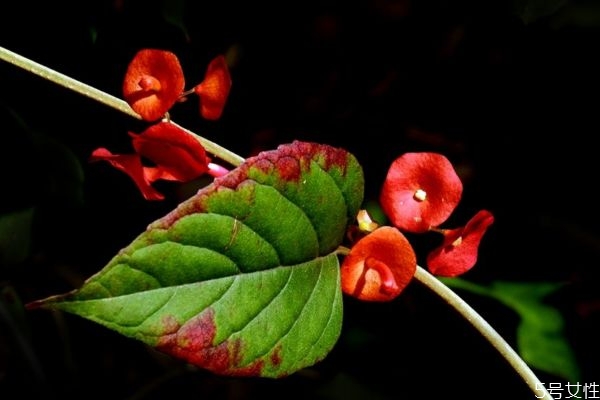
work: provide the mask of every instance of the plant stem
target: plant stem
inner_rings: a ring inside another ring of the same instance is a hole
[[[523,360],[489,323],[461,298],[454,292],[444,284],[420,266],[418,266],[414,276],[419,282],[430,289],[450,305],[478,330],[481,335],[500,353],[531,389],[537,398],[548,400],[552,400],[552,396],[547,391],[544,386],[530,368]]]
[[[104,104],[137,119],[141,119],[141,117],[131,109],[129,105],[124,101],[83,83],[22,56],[0,46],[0,58],[3,60],[50,81]]]
[[[443,299],[476,328],[482,336],[492,344],[533,391],[537,397],[546,400],[552,400],[552,396],[547,391],[537,377],[522,359],[498,333],[470,306],[449,288],[421,267],[417,267],[415,278]],[[0,58],[29,72],[95,100],[137,119],[142,119],[126,102],[122,100],[67,76],[10,51],[0,46]],[[207,151],[211,153],[232,165],[237,166],[244,162],[244,158],[176,124],[179,127],[198,139]],[[345,254],[350,250],[342,247],[338,253]]]
[[[246,160],[244,158],[217,144],[179,125],[172,121],[170,122],[188,133],[196,138],[203,146],[206,150],[214,155],[219,158],[229,163],[234,166],[238,166]]]
[[[138,119],[142,119],[126,102],[120,99],[45,66],[22,56],[0,46],[0,59],[19,67],[31,73],[97,101],[132,117]],[[197,138],[207,151],[219,158],[235,166],[241,164],[245,159],[211,141],[196,134],[174,123],[175,125]]]

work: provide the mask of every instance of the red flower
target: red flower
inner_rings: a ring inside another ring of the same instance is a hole
[[[194,137],[172,123],[166,122],[161,122],[151,126],[139,135],[130,132],[132,143],[136,153],[123,155],[119,154],[113,154],[105,148],[96,149],[92,154],[90,161],[106,161],[116,168],[128,174],[134,181],[147,200],[161,200],[165,197],[151,186],[153,182],[160,179],[184,182],[192,180],[209,171],[209,161],[204,148]],[[143,166],[142,157],[153,162],[156,166]]]
[[[383,226],[375,230],[355,243],[350,252],[344,259],[341,268],[341,280],[343,292],[359,299],[369,301],[389,301],[397,297],[410,281],[416,272],[416,256],[410,244],[403,234],[394,227]]]
[[[178,99],[183,92],[185,84],[182,68],[177,57],[171,52],[153,49],[143,49],[138,52],[128,66],[123,84],[123,91],[124,97],[128,104],[146,121],[154,121],[163,117]]]
[[[428,255],[427,260],[428,268],[432,274],[442,276],[452,277],[460,275],[471,269],[476,264],[478,253],[478,248],[481,240],[488,227],[494,222],[494,217],[489,211],[481,210],[462,228],[441,231],[444,235],[444,240],[442,245],[434,250]]]
[[[434,153],[406,153],[394,161],[389,170],[380,195],[380,201],[382,208],[393,224],[400,229],[417,233],[428,231],[431,227],[437,227],[449,217],[459,202],[462,194],[462,184],[452,165],[447,158],[442,155]]]
[[[227,64],[224,56],[220,55],[213,59],[210,63],[207,69],[204,80],[194,88],[194,92],[200,96],[200,111],[203,118],[210,120],[217,120],[221,115],[231,88],[231,80]]]

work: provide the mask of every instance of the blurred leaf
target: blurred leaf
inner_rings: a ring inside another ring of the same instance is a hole
[[[2,315],[6,320],[10,319],[15,332],[18,331],[22,336],[29,337],[30,332],[26,320],[26,316],[24,306],[17,293],[13,287],[9,285],[0,285],[0,307],[2,307]]]
[[[80,162],[70,149],[66,146],[50,137],[45,135],[38,134],[35,138],[35,143],[38,149],[44,168],[44,174],[41,174],[42,182],[40,182],[40,187],[48,198],[63,205],[80,206],[83,202],[83,193],[84,173]]]
[[[563,316],[558,310],[544,302],[545,298],[564,285],[550,282],[529,283],[496,281],[489,287],[476,284],[460,278],[443,278],[442,281],[449,286],[496,299],[519,314],[520,320],[517,330],[517,351],[530,366],[573,382],[580,381],[580,372],[574,351],[566,337],[564,329],[565,323]]]
[[[29,256],[31,248],[31,231],[34,212],[34,208],[30,207],[25,209],[7,214],[0,215],[0,266],[5,265],[14,265],[22,262]]]
[[[319,389],[319,398],[334,400],[363,400],[361,399],[377,400],[386,398],[386,397],[375,392],[373,388],[365,385],[348,375],[343,373],[339,373],[330,381]]]
[[[250,159],[229,174],[204,188],[169,214],[157,221],[76,291],[35,302],[29,306],[55,308],[80,315],[127,336],[138,339],[162,351],[219,374],[281,377],[312,365],[326,356],[336,342],[341,330],[342,304],[338,259],[335,251],[344,238],[347,226],[354,218],[362,201],[364,182],[362,169],[353,156],[343,150],[311,143],[295,142]]]
[[[600,27],[600,3],[591,1],[590,2],[570,3],[568,7],[565,7],[564,11],[551,20],[552,26],[557,29],[569,27],[592,29]]]
[[[372,220],[376,222],[380,225],[385,225],[389,223],[388,219],[381,207],[378,201],[374,200],[370,200],[365,202],[364,207],[369,214]]]
[[[506,282],[494,282],[492,286],[492,292],[497,299],[513,309],[521,316],[521,322],[517,329],[517,344],[520,354],[527,363],[541,370],[563,378],[575,383],[581,379],[578,365],[572,348],[565,336],[564,328],[565,324],[564,318],[558,310],[543,302],[544,298],[564,285],[557,283],[528,283]]]
[[[189,33],[185,23],[185,10],[186,0],[163,0],[162,5],[162,14],[164,19],[169,23],[180,29],[184,36],[186,41],[190,41]]]
[[[514,7],[517,14],[525,24],[529,24],[541,18],[549,16],[557,11],[566,4],[567,4],[568,0],[514,0]]]
[[[42,367],[30,341],[30,330],[26,320],[23,305],[13,287],[7,285],[5,286],[0,286],[0,354],[3,353],[2,345],[5,340],[7,344],[6,365],[2,365],[2,360],[0,360],[0,384],[3,383],[1,378],[5,375],[5,367],[7,375],[21,374],[25,376],[29,386],[26,388],[20,387],[18,388],[26,397],[29,392],[37,396],[47,395],[48,393]]]
[[[91,26],[88,28],[90,36],[90,40],[92,44],[96,44],[97,42],[98,35],[98,31],[96,27],[95,26]]]
[[[42,205],[49,200],[65,205],[81,205],[83,201],[83,188],[84,176],[83,169],[79,160],[69,148],[47,134],[33,130],[15,110],[6,107],[5,111],[11,119],[9,126],[9,131],[5,133],[9,140],[3,143],[7,161],[6,170],[11,170],[11,177],[15,182],[10,185],[17,188],[18,194],[11,191],[11,195],[21,197],[26,196],[29,204]]]

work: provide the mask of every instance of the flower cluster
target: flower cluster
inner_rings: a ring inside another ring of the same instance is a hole
[[[135,153],[131,154],[113,154],[105,148],[98,148],[91,153],[90,161],[106,161],[131,177],[147,200],[161,200],[165,197],[152,186],[156,180],[165,180],[187,182],[207,173],[213,176],[219,176],[227,172],[224,168],[211,162],[203,146],[194,136],[169,120],[168,112],[177,102],[182,101],[190,94],[197,94],[199,98],[201,116],[208,120],[215,120],[221,117],[231,86],[231,79],[225,58],[220,54],[209,63],[203,81],[188,91],[184,91],[185,85],[183,70],[177,57],[172,52],[156,49],[143,49],[136,54],[128,66],[122,87],[125,100],[142,119],[153,124],[139,134],[129,133]],[[143,160],[154,164],[149,166],[143,165]]]
[[[363,209],[357,217],[359,236],[343,261],[341,269],[342,290],[347,294],[368,301],[388,301],[397,297],[413,278],[417,267],[417,259],[412,246],[402,232],[418,233],[435,232],[443,234],[443,243],[426,257],[427,267],[432,274],[443,276],[457,276],[470,270],[476,262],[479,244],[486,230],[494,221],[493,215],[487,210],[480,211],[463,227],[452,229],[439,228],[453,212],[461,199],[463,187],[461,181],[449,160],[441,154],[423,152],[419,153],[406,153],[395,160],[390,167],[380,194],[380,204],[393,226],[378,226]],[[94,149],[90,161],[105,161],[131,177],[147,200],[161,200],[165,197],[151,185],[158,180],[187,182],[207,173],[216,177],[229,172],[224,168],[211,162],[205,150],[197,138],[169,120],[168,113],[174,104],[192,94],[198,95],[200,100],[200,113],[204,119],[215,120],[221,117],[231,86],[231,79],[225,58],[219,55],[209,63],[203,82],[184,92],[185,81],[180,62],[174,54],[165,50],[145,49],[138,52],[128,66],[123,84],[123,94],[126,101],[141,118],[153,124],[140,134],[130,133],[134,154],[114,154],[104,148]],[[149,161],[154,165],[143,165]]]
[[[342,288],[345,293],[365,301],[388,301],[394,299],[411,280],[417,268],[416,257],[412,246],[401,231],[414,233],[437,232],[443,235],[443,243],[429,253],[426,260],[429,271],[435,275],[451,277],[460,275],[470,270],[476,263],[480,241],[487,229],[495,221],[493,216],[488,210],[481,210],[463,227],[452,229],[443,229],[439,226],[448,219],[461,199],[463,187],[461,181],[449,160],[441,154],[423,152],[419,153],[406,153],[395,160],[390,167],[380,194],[380,205],[394,227],[378,227],[363,210],[357,217],[359,229],[365,234],[354,243],[342,264]]]
[[[188,95],[194,93],[200,97],[200,112],[203,118],[213,120],[220,118],[231,87],[231,80],[226,61],[223,55],[219,55],[210,62],[205,74],[204,80],[189,91],[184,91],[185,81],[182,68],[176,55],[168,51],[153,49],[143,49],[138,52],[128,66],[123,84],[123,95],[128,104],[146,121],[155,121],[163,117],[175,103],[182,100]]]

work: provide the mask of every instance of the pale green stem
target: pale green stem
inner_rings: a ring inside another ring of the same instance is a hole
[[[335,252],[338,255],[343,256],[347,256],[350,252],[350,248],[343,246],[338,246],[338,247]]]
[[[200,142],[206,150],[219,158],[229,163],[234,166],[238,166],[246,160],[244,158],[217,144],[205,138],[200,136],[189,130],[171,121],[172,124],[176,125],[191,135],[195,136]]]
[[[481,335],[500,353],[531,389],[538,398],[546,400],[552,400],[552,396],[547,391],[542,383],[530,368],[503,338],[498,333],[493,327],[459,296],[444,284],[424,269],[418,266],[414,276],[419,282],[430,289],[439,296],[451,306],[476,328]]]
[[[29,72],[88,97],[124,113],[134,118],[141,119],[141,117],[124,101],[56,71],[4,48],[0,46],[0,58]]]
[[[547,400],[552,400],[551,395],[546,390],[543,385],[529,367],[501,336],[473,309],[449,288],[422,268],[418,267],[414,277],[443,299],[476,328],[482,336],[492,344],[509,363],[538,397]],[[139,115],[132,110],[128,104],[124,101],[19,55],[0,46],[0,59],[10,63],[41,77],[86,96],[135,118],[141,119]],[[207,151],[236,167],[244,162],[244,158],[178,125],[176,125],[198,139]],[[342,255],[348,254],[349,249],[341,247],[338,252]]]
[[[125,101],[56,71],[4,48],[0,46],[0,59],[10,63],[36,75],[95,100],[130,116],[137,119],[142,119]],[[172,122],[173,123],[198,139],[208,152],[225,161],[235,166],[241,164],[245,159],[211,141],[196,134]]]

